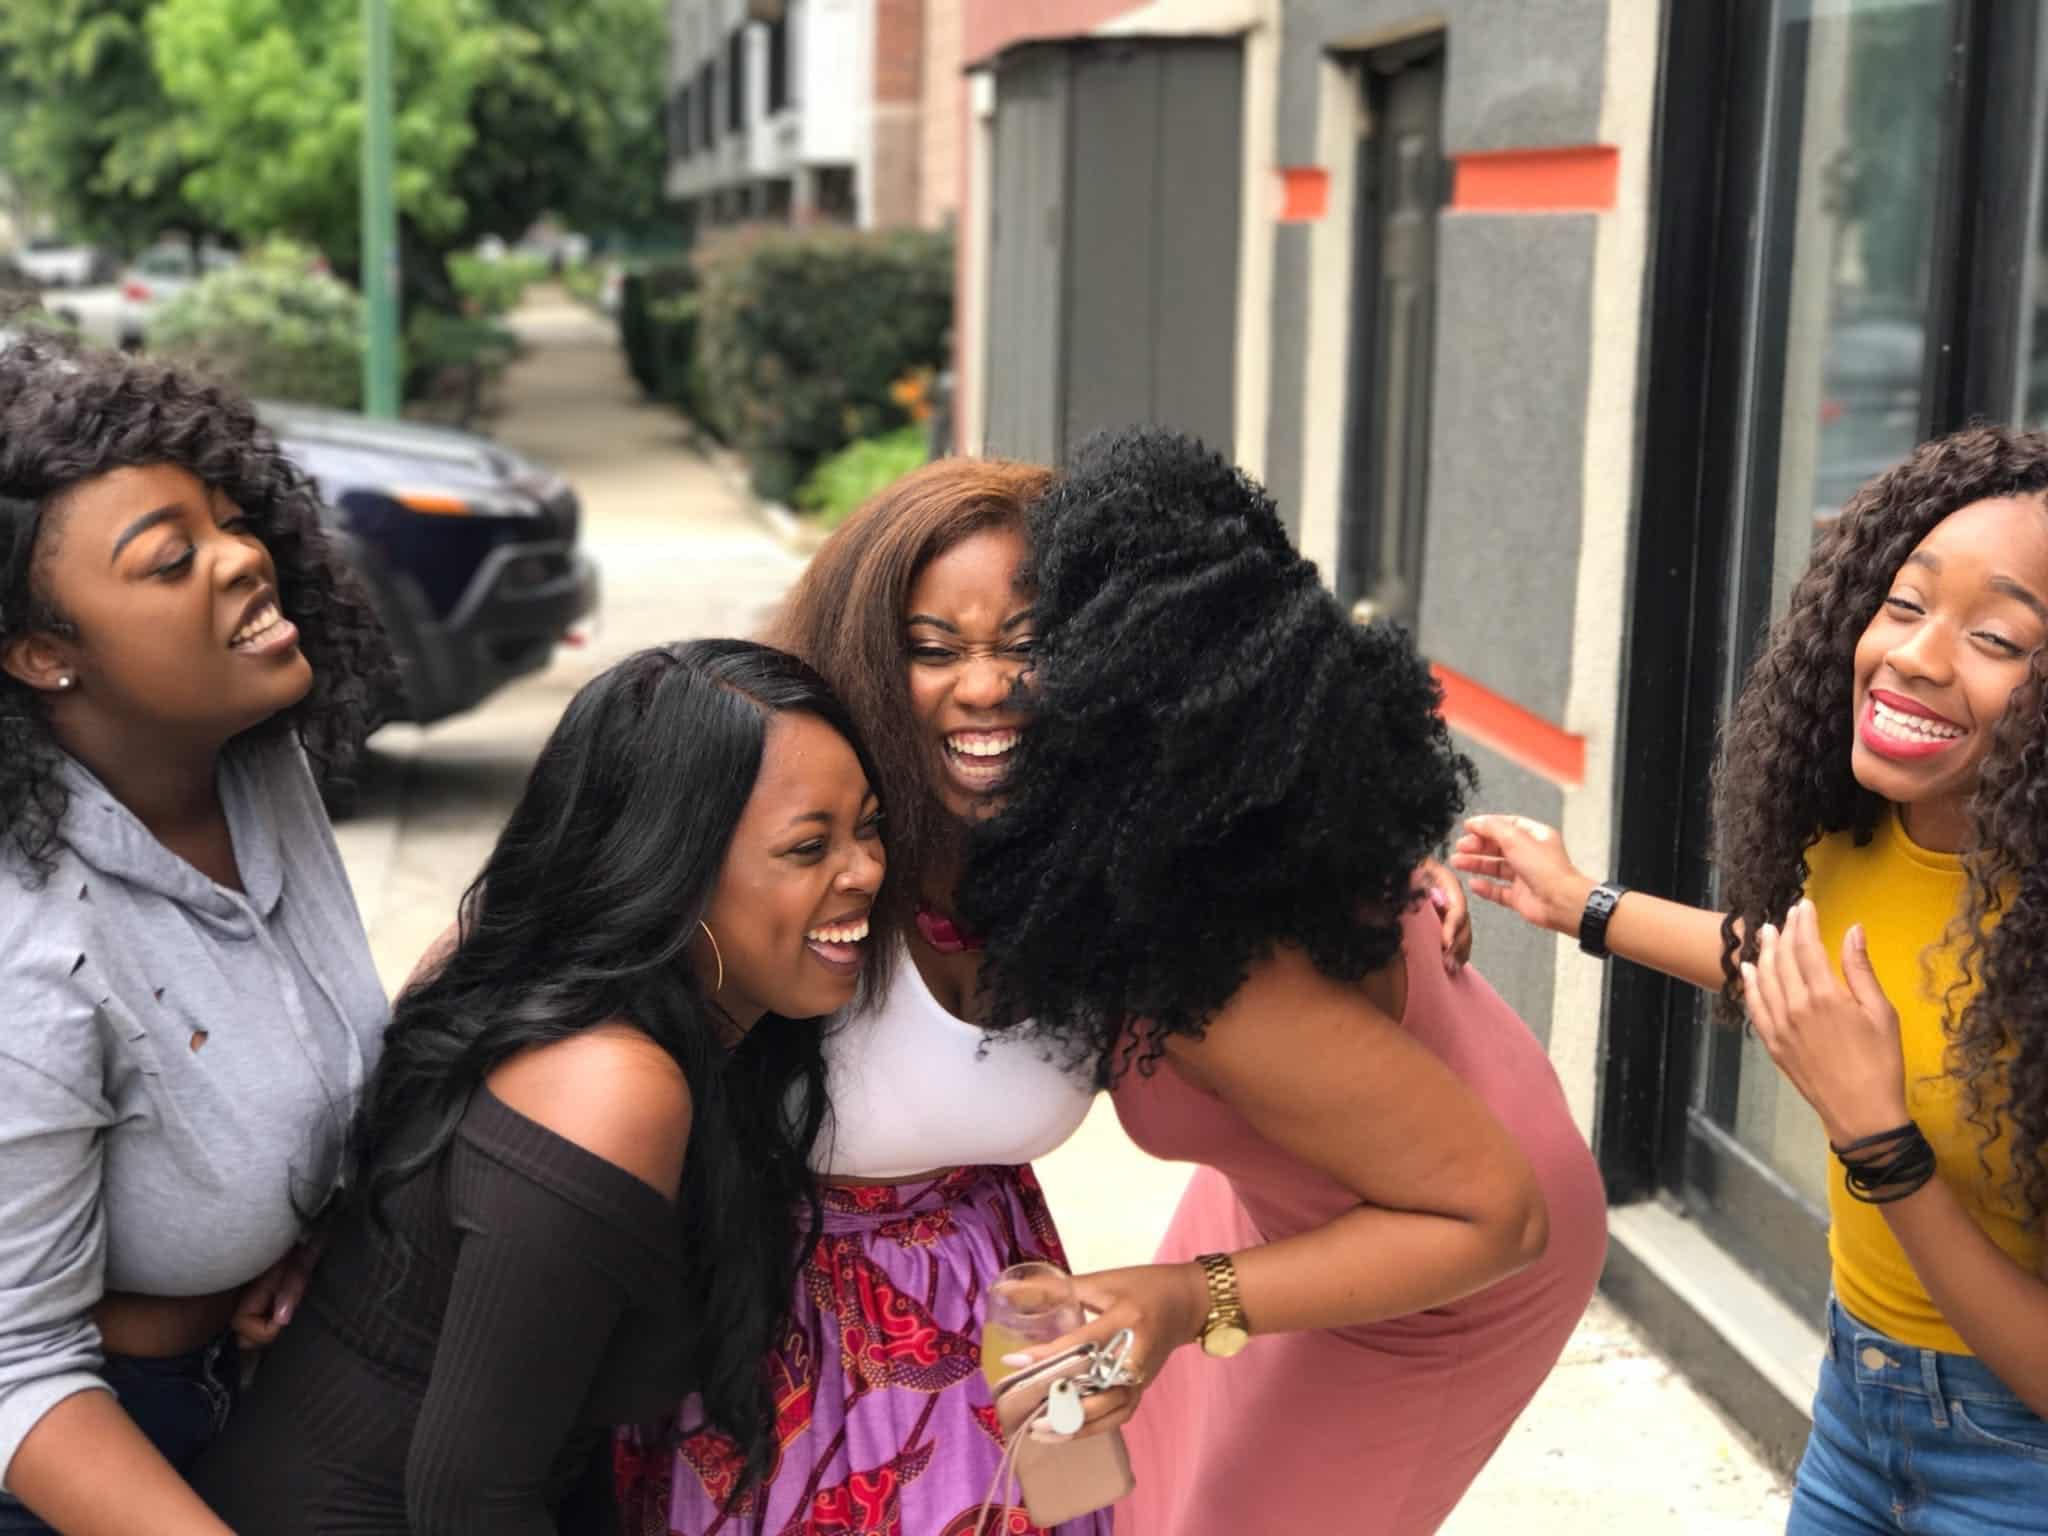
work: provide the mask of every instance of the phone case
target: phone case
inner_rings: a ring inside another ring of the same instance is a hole
[[[1015,1449],[1014,1470],[1030,1519],[1046,1528],[1101,1509],[1130,1493],[1135,1485],[1126,1448],[1120,1430],[1061,1442],[1038,1442],[1026,1434]],[[1082,1374],[1089,1366],[1089,1351],[1084,1347],[1032,1366],[1002,1381],[995,1394],[999,1424],[1006,1441],[1044,1401],[1055,1378]]]

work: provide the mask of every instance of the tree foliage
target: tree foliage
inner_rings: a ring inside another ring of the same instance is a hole
[[[170,229],[229,233],[251,244],[280,234],[315,244],[342,273],[358,263],[363,61],[361,0],[0,0],[0,131],[7,132],[7,170],[35,205],[55,212],[66,228],[131,249]],[[445,286],[444,256],[488,234],[514,239],[545,213],[589,231],[639,231],[661,218],[664,0],[393,0],[396,188],[406,266],[432,268]]]
[[[185,196],[184,179],[192,168],[180,148],[173,108],[160,88],[145,21],[156,0],[7,0],[0,4],[0,130],[7,148],[4,169],[28,203],[55,215],[64,231],[121,250],[134,250],[166,231],[213,232],[218,226]]]
[[[174,106],[177,143],[192,168],[184,184],[192,201],[245,240],[281,233],[312,241],[338,266],[353,267],[358,245],[364,51],[360,0],[157,0],[147,20],[154,60],[164,93]],[[402,218],[429,239],[459,234],[465,209],[450,183],[472,141],[467,115],[475,88],[521,49],[518,32],[494,20],[488,0],[406,0],[393,6],[395,195]]]

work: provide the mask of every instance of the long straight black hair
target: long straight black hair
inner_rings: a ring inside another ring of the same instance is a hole
[[[845,711],[820,676],[794,656],[744,640],[705,640],[641,650],[579,691],[542,751],[494,851],[463,899],[457,945],[440,969],[400,997],[358,1126],[356,1190],[385,1234],[389,1196],[446,1153],[474,1089],[509,1056],[615,1018],[630,1019],[675,1057],[688,1081],[694,1112],[677,1212],[684,1231],[688,1388],[701,1394],[705,1423],[733,1437],[758,1476],[773,1452],[774,1415],[763,1366],[787,1319],[799,1271],[817,1237],[821,1208],[808,1160],[825,1108],[821,1021],[763,1018],[736,1048],[687,957],[691,939],[713,896],[731,837],[759,773],[767,729],[777,714],[813,714],[844,735],[876,782]]]

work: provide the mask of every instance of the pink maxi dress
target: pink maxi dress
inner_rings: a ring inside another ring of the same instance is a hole
[[[1544,1257],[1528,1269],[1452,1305],[1363,1327],[1257,1337],[1233,1360],[1214,1360],[1193,1347],[1176,1350],[1125,1429],[1137,1490],[1117,1507],[1116,1536],[1228,1536],[1285,1531],[1303,1536],[1426,1536],[1445,1520],[1555,1364],[1594,1290],[1606,1249],[1604,1187],[1546,1055],[1525,1024],[1470,966],[1454,979],[1441,970],[1438,920],[1425,910],[1406,921],[1408,994],[1403,1026],[1448,1064],[1502,1122],[1532,1163],[1549,1205],[1549,1241]],[[1161,1263],[1238,1250],[1312,1229],[1357,1206],[1354,1193],[1265,1140],[1229,1108],[1162,1061],[1151,1075],[1127,1072],[1113,1093],[1122,1126],[1141,1148],[1162,1159],[1201,1163],[1156,1256]]]

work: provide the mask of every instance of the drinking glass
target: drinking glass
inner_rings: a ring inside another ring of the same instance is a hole
[[[1054,1265],[1042,1262],[1028,1262],[1008,1267],[991,1286],[987,1297],[982,1346],[982,1370],[992,1389],[1018,1369],[1002,1363],[1005,1356],[1058,1338],[1083,1326],[1084,1315],[1069,1274]]]

